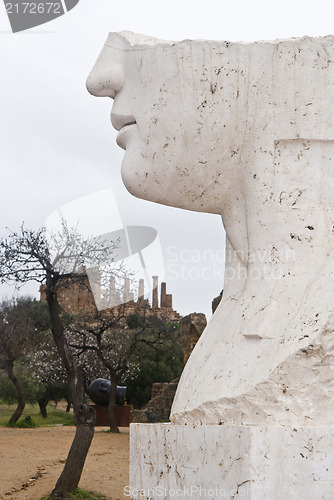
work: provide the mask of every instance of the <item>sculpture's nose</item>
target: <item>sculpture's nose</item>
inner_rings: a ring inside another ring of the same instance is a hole
[[[108,97],[115,98],[116,92],[120,91],[124,83],[124,73],[122,64],[118,61],[117,61],[115,52],[110,47],[105,46],[87,79],[86,85],[89,92],[94,95],[100,97]]]

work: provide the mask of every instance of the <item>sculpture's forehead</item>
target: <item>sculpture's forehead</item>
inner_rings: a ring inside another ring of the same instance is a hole
[[[128,31],[124,31],[120,32],[111,32],[108,36],[105,45],[115,49],[119,49],[125,51],[131,51],[155,49],[178,48],[193,46],[194,47],[198,46],[199,47],[210,45],[214,47],[227,47],[231,45],[231,42],[196,39],[188,39],[177,41],[165,40],[140,34],[133,33]],[[239,42],[239,45],[250,45],[248,44]]]
[[[278,39],[270,41],[263,40],[251,42],[235,42],[223,40],[188,39],[180,41],[175,41],[165,40],[141,34],[134,33],[129,31],[123,31],[119,32],[110,32],[105,45],[118,49],[126,51],[131,50],[146,50],[152,48],[180,47],[193,46],[201,47],[205,46],[219,49],[224,48],[237,47],[251,50],[262,47],[266,47],[275,50],[279,48],[291,50],[310,47],[310,45],[322,45],[334,49],[334,36],[330,35],[323,37],[304,37],[285,39]]]

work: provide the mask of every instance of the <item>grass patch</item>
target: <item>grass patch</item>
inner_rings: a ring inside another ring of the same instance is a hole
[[[8,427],[25,428],[33,428],[37,427],[37,425],[30,415],[28,415],[24,417],[16,423],[8,423],[7,425]]]
[[[55,409],[52,403],[47,406],[47,418],[45,419],[41,416],[38,404],[35,405],[27,404],[21,418],[18,423],[13,425],[12,427],[33,427],[34,425],[24,425],[28,422],[26,420],[29,416],[37,428],[38,427],[63,426],[74,426],[73,414],[69,413],[62,409]],[[10,405],[0,404],[0,426],[8,426],[8,422],[15,410],[16,405]],[[24,421],[23,425],[18,425],[22,421]]]
[[[81,488],[77,488],[74,493],[70,493],[70,499],[73,500],[108,500],[106,499],[108,498],[101,494],[91,491],[82,490]],[[47,496],[42,498],[41,500],[50,500],[50,496],[49,495]]]

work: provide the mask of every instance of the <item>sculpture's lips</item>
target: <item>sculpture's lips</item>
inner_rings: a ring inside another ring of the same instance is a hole
[[[124,125],[118,133],[116,138],[116,142],[122,149],[126,150],[126,145],[128,141],[130,135],[134,128],[134,125],[136,125],[136,122],[129,122]]]
[[[135,118],[131,115],[123,115],[112,112],[111,115],[111,121],[114,128],[119,131],[118,136],[117,134],[116,142],[122,149],[126,150],[126,144],[129,134],[130,129],[134,127],[132,126],[137,124]]]

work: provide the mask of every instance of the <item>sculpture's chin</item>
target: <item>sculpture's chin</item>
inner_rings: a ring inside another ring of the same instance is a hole
[[[122,164],[121,173],[123,182],[127,190],[134,196],[141,199],[166,205],[170,205],[174,206],[173,192],[168,187],[169,180],[164,171],[163,164],[159,170],[158,173],[154,172],[152,166],[146,157],[143,156],[139,147],[136,147],[131,143],[130,147],[127,147]]]
[[[124,157],[122,164],[121,172],[122,180],[126,188],[133,196],[150,201],[155,201],[149,195],[149,190],[147,186],[144,185],[148,183],[143,182],[143,177],[140,166],[134,158],[135,155],[131,154],[129,150],[127,150]]]
[[[188,169],[180,169],[181,162],[180,155],[160,154],[158,160],[150,160],[156,153],[148,148],[143,149],[142,144],[138,141],[132,140],[127,143],[126,150],[122,163],[121,173],[123,182],[127,190],[135,197],[164,205],[198,212],[221,213],[217,203],[221,196],[220,184],[212,181],[212,176],[204,178],[202,171],[194,171],[193,177],[184,174]]]

